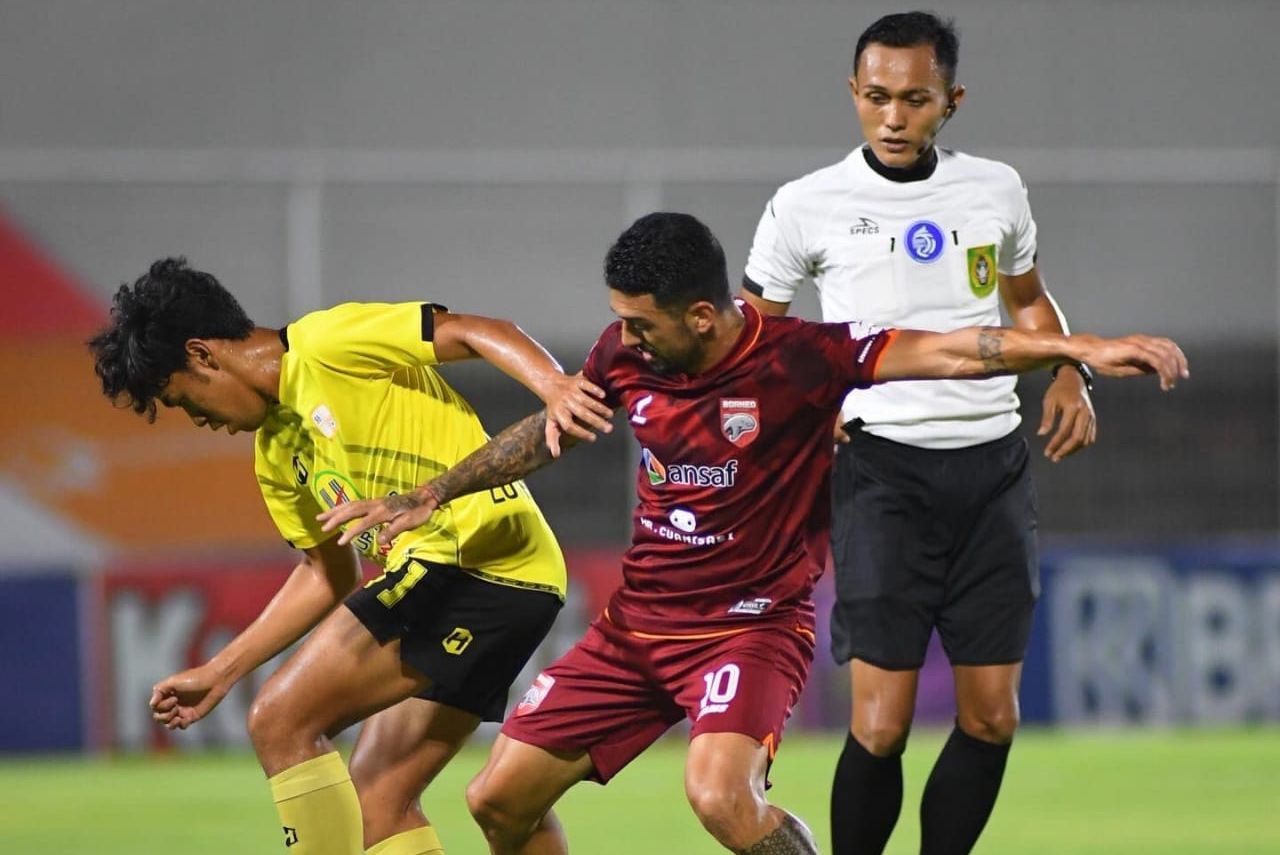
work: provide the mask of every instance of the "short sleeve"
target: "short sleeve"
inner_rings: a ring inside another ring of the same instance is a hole
[[[307,488],[296,483],[298,476],[292,470],[295,465],[291,457],[288,461],[275,460],[276,456],[285,454],[282,448],[265,448],[260,442],[255,455],[255,473],[268,512],[282,537],[297,549],[305,549],[319,544],[331,538],[333,534],[322,531],[321,524],[316,518],[323,510]],[[305,481],[310,473],[303,471],[300,476]]]
[[[1006,235],[998,254],[998,268],[1000,273],[1007,275],[1020,275],[1032,269],[1035,265],[1037,249],[1037,228],[1030,207],[1026,185],[1015,171],[1014,176],[1018,186],[1009,194],[1012,203],[1011,220],[1011,229]]]
[[[804,252],[800,229],[784,191],[780,189],[766,207],[759,221],[749,254],[744,276],[744,286],[764,299],[776,302],[791,303],[801,285],[812,281],[812,263]]]
[[[876,369],[882,353],[897,331],[855,321],[846,323],[822,323],[802,322],[789,341],[783,344],[787,370],[810,404],[825,409],[837,410],[850,390],[869,387],[876,383]]]
[[[584,377],[605,391],[604,403],[611,408],[618,408],[620,401],[617,392],[610,380],[610,367],[620,342],[620,325],[616,323],[606,329],[593,345],[588,354],[582,369]]]
[[[434,313],[439,307],[431,302],[392,303],[348,303],[308,315],[286,328],[285,335],[290,352],[314,359],[339,372],[365,377],[386,376],[403,367],[437,364],[434,346]]]

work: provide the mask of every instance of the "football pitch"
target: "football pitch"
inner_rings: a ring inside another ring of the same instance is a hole
[[[1025,732],[1019,735],[996,813],[976,852],[985,855],[1091,855],[1145,853],[1170,855],[1257,855],[1280,852],[1280,728],[1222,731]],[[285,851],[263,778],[251,755],[238,753],[115,758],[44,758],[0,761],[0,853],[127,855],[160,850],[193,855],[276,853]],[[606,788],[584,784],[571,791],[559,808],[574,852],[583,855],[693,855],[723,851],[701,830],[684,800],[681,782],[684,741],[674,738],[661,742]],[[795,735],[785,741],[774,770],[771,800],[803,816],[817,831],[822,852],[827,852],[827,790],[841,738]],[[433,786],[424,803],[451,855],[479,855],[486,851],[461,799],[465,783],[484,761],[484,745],[468,748]],[[944,732],[914,734],[905,761],[907,787],[902,819],[887,852],[905,855],[918,851],[916,805]]]

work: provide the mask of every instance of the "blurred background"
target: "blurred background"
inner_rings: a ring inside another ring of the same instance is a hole
[[[102,400],[82,342],[103,319],[111,293],[159,256],[181,254],[221,278],[261,326],[281,326],[309,311],[347,300],[436,300],[457,311],[513,318],[575,370],[609,315],[601,277],[603,252],[631,219],[657,208],[695,213],[721,237],[735,286],[760,212],[778,184],[840,159],[859,142],[846,82],[855,37],[879,15],[911,6],[816,0],[462,0],[406,2],[0,0],[0,631],[0,688],[17,702],[0,704],[0,751],[139,749],[169,744],[143,713],[149,686],[160,676],[202,660],[255,615],[293,563],[266,516],[252,476],[250,437],[207,434],[166,413],[154,427]],[[970,91],[942,144],[1014,164],[1030,187],[1042,272],[1077,331],[1167,333],[1185,345],[1194,376],[1167,397],[1151,382],[1098,382],[1099,444],[1059,465],[1037,464],[1046,585],[1022,692],[1026,720],[1054,725],[1244,725],[1280,721],[1280,438],[1277,433],[1280,233],[1279,5],[1272,0],[968,0],[933,4],[961,27],[959,79]],[[569,556],[576,592],[541,660],[571,644],[612,584],[628,532],[634,452],[621,432],[530,480]],[[535,399],[485,365],[446,368],[493,432],[534,408]],[[794,724],[839,730],[847,719],[847,685],[823,654]],[[175,747],[243,745],[248,684]],[[946,662],[934,656],[924,676],[921,719],[949,723],[951,704]],[[1032,446],[1045,379],[1032,377],[1020,387]],[[811,293],[795,309],[817,316]]]

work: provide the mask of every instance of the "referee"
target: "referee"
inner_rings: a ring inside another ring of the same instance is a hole
[[[927,381],[883,385],[851,393],[843,409],[835,467],[833,545],[838,600],[832,617],[833,653],[839,662],[849,662],[853,687],[850,732],[835,773],[831,804],[835,855],[871,855],[882,852],[902,808],[902,758],[913,716],[918,677],[931,631],[936,627],[954,670],[958,720],[926,784],[921,809],[922,855],[970,852],[995,804],[1018,719],[1018,684],[1039,589],[1035,499],[1012,376],[976,381]],[[1005,164],[935,147],[935,137],[963,102],[965,91],[955,80],[959,41],[952,23],[922,11],[881,17],[858,39],[849,86],[866,143],[840,162],[782,186],[768,204],[757,229],[743,280],[743,296],[764,313],[784,315],[801,283],[817,284],[825,319],[937,331],[1001,323],[1000,303],[1019,330],[1068,331],[1036,268],[1036,228],[1020,176]],[[1095,441],[1088,368],[1071,364],[1055,368],[1038,432],[1048,438],[1045,455],[1056,462]]]

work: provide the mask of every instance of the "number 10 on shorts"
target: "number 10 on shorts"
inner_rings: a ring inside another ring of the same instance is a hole
[[[716,670],[706,673],[703,677],[706,687],[706,691],[700,703],[699,720],[705,715],[713,713],[722,713],[728,711],[728,706],[737,693],[740,677],[740,668],[735,664],[729,663]]]

